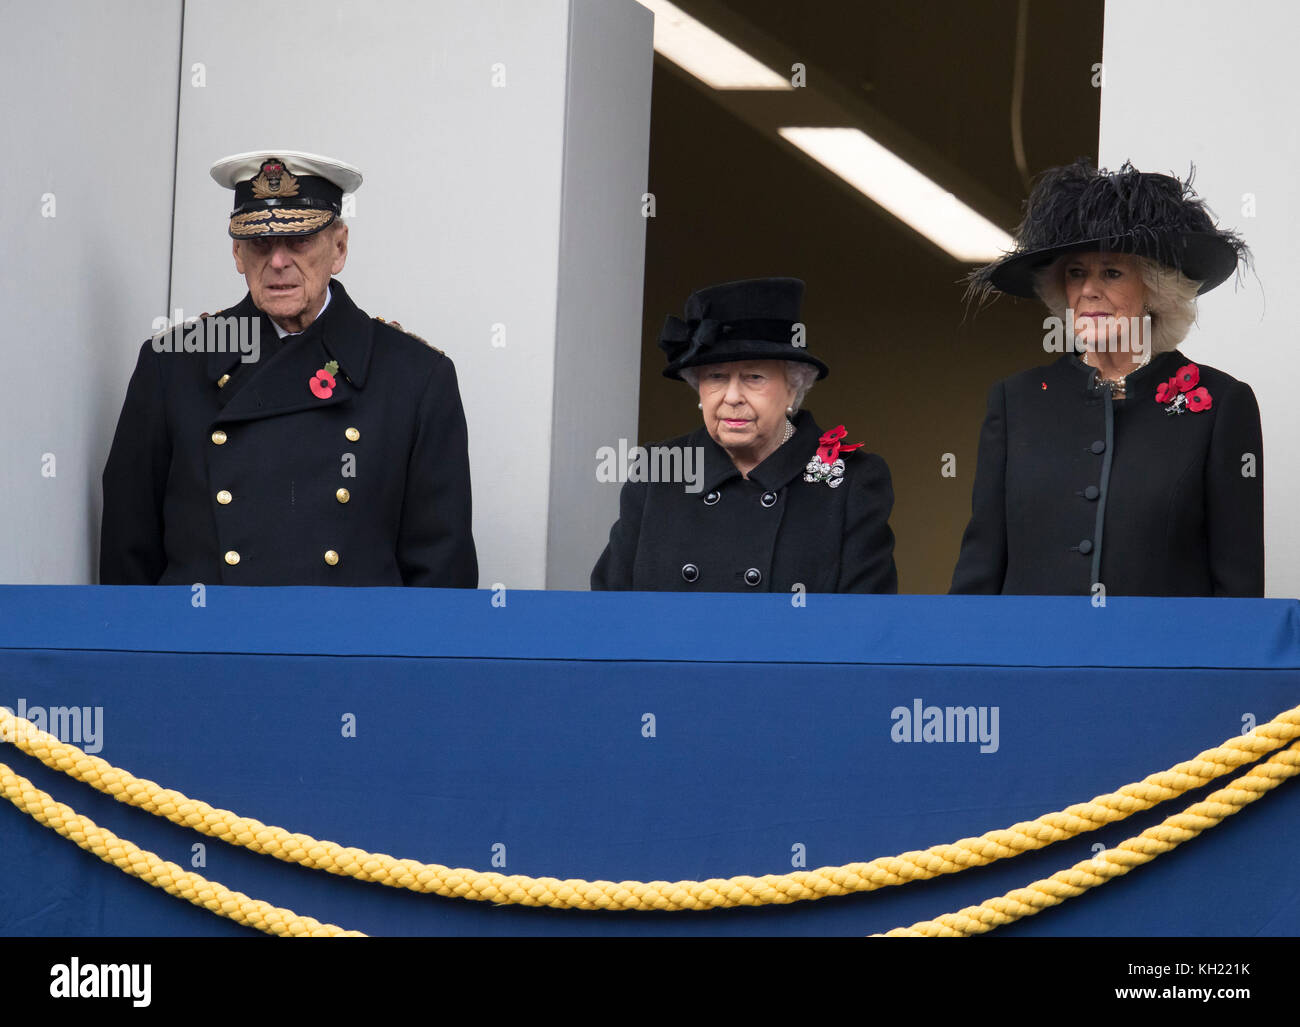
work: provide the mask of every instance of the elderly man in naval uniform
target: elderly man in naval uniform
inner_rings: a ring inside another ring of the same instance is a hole
[[[104,474],[100,574],[102,584],[168,584],[410,586],[474,588],[479,574],[471,527],[471,496],[466,424],[452,360],[426,342],[358,308],[337,278],[347,258],[348,227],[341,219],[342,199],[362,183],[356,167],[317,155],[284,150],[237,154],[214,163],[211,177],[235,194],[229,228],[236,267],[249,289],[238,305],[143,343],[129,386]]]

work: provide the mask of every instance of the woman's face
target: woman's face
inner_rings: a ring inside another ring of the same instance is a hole
[[[734,457],[737,452],[756,464],[776,449],[783,437],[787,408],[794,402],[795,390],[787,383],[784,360],[754,360],[705,365],[698,367],[698,387],[704,423],[712,438]]]
[[[1136,258],[1128,254],[1085,252],[1068,255],[1063,268],[1067,307],[1073,311],[1074,335],[1094,351],[1109,347],[1114,351],[1141,353],[1142,340],[1129,338],[1130,325],[1140,323],[1147,295]]]

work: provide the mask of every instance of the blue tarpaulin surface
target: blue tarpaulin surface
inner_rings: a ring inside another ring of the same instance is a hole
[[[91,708],[80,739],[112,763],[218,807],[288,829],[394,856],[505,873],[612,880],[671,880],[763,874],[863,861],[979,834],[1083,801],[1186,759],[1300,702],[1300,601],[1113,599],[1102,609],[1081,598],[807,596],[803,607],[787,596],[208,587],[199,607],[190,588],[0,587],[0,703],[14,709]],[[60,800],[140,846],[252,896],[367,934],[860,935],[914,923],[1046,877],[1165,818],[1228,779],[1067,843],[957,875],[861,895],[765,908],[673,913],[598,913],[507,907],[411,894],[281,863],[201,836],[120,804],[4,745],[0,759]],[[1012,935],[1300,934],[1300,784],[1292,781],[1182,848],[1094,892],[997,932]],[[0,935],[252,934],[124,874],[0,803]],[[929,707],[974,709],[975,740],[923,738],[910,716]]]

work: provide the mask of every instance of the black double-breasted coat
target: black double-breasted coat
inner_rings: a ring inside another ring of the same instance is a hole
[[[698,491],[689,491],[682,482],[626,482],[620,495],[620,516],[590,577],[593,590],[728,592],[897,592],[897,576],[893,556],[893,534],[887,522],[894,502],[889,471],[882,457],[859,450],[844,454],[844,483],[837,487],[803,481],[804,468],[817,451],[821,431],[806,410],[794,416],[795,434],[744,477],[704,428],[657,445],[661,447],[698,447],[703,453],[703,472]]]
[[[330,282],[330,303],[305,332],[278,340],[271,322],[248,297],[219,316],[259,320],[260,360],[244,363],[239,352],[158,352],[155,339],[144,342],[131,378],[105,471],[99,580],[105,584],[310,585],[476,587],[478,571],[471,529],[471,499],[466,426],[453,363],[423,341],[359,310],[338,281]],[[308,384],[330,360],[339,365],[329,395],[318,396]]]
[[[1198,364],[1200,380],[1212,399],[1209,409],[1170,415],[1156,398],[1157,387],[1193,361],[1174,351],[1154,356],[1148,365],[1128,375],[1124,399],[1111,399],[1109,388],[1097,386],[1096,371],[1073,354],[999,382],[991,389],[980,439],[972,508],[951,587],[953,593],[1094,595],[1096,582],[1110,595],[1183,596],[1261,596],[1264,585],[1262,438],[1258,405],[1249,386],[1214,368]]]

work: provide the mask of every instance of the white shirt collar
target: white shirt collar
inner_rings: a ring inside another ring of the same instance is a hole
[[[279,339],[283,339],[287,336],[301,334],[301,332],[289,332],[282,328],[278,323],[271,319],[273,328],[276,332]],[[325,301],[316,315],[316,319],[319,319],[327,308],[331,299],[331,290],[327,287]]]

